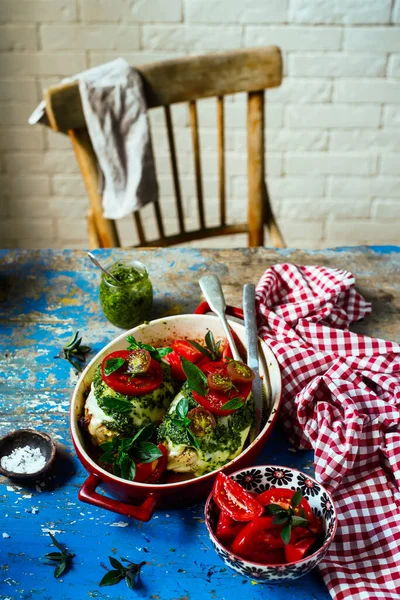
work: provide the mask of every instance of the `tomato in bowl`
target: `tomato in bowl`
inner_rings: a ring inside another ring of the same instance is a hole
[[[219,473],[205,506],[205,522],[214,549],[227,566],[246,577],[259,582],[277,583],[298,578],[308,573],[322,560],[334,538],[337,526],[337,516],[331,496],[323,486],[308,475],[293,468],[267,465],[236,471],[230,478]],[[273,474],[278,471],[284,471],[287,488],[275,488],[271,481],[277,481]]]

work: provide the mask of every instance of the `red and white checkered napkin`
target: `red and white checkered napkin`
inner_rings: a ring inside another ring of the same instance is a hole
[[[400,600],[400,345],[351,333],[348,329],[350,323],[363,318],[372,308],[354,288],[354,275],[343,270],[283,264],[272,267],[266,271],[257,286],[260,336],[268,340],[281,366],[283,381],[283,402],[281,414],[289,438],[299,448],[314,448],[316,478],[332,492],[339,518],[337,534],[320,568],[326,584],[334,600]]]

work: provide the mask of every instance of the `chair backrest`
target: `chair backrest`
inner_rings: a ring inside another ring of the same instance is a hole
[[[148,110],[159,106],[164,109],[178,219],[179,234],[166,236],[159,204],[155,202],[154,209],[159,235],[157,239],[147,240],[140,211],[133,213],[140,246],[168,246],[208,237],[247,232],[249,236],[249,246],[261,246],[264,242],[264,223],[268,226],[273,245],[281,247],[284,243],[270,206],[265,180],[264,163],[264,90],[282,84],[282,61],[279,47],[270,47],[241,50],[170,60],[136,67],[143,79]],[[86,127],[78,85],[74,82],[49,88],[45,93],[47,119],[52,129],[69,135],[82,173],[90,201],[88,221],[90,247],[113,247],[119,245],[119,238],[115,222],[103,218],[98,163]],[[241,224],[226,224],[226,213],[224,118],[224,95],[247,92],[248,221]],[[220,225],[207,228],[205,215],[197,105],[196,101],[209,97],[217,97],[217,125],[219,216]],[[171,110],[170,104],[188,102],[194,159],[199,227],[196,231],[186,231]]]

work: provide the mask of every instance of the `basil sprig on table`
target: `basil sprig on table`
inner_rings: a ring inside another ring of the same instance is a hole
[[[172,352],[172,348],[168,347],[162,348],[156,348],[150,345],[141,342],[137,340],[132,336],[128,335],[125,340],[129,343],[128,350],[144,349],[148,351],[153,359],[159,361],[166,355]]]
[[[56,358],[61,357],[69,361],[72,366],[80,373],[86,360],[86,355],[91,351],[90,347],[85,345],[81,345],[82,337],[79,337],[79,331],[77,331],[66,345],[63,346],[62,352]]]
[[[210,360],[215,361],[220,358],[220,353],[219,348],[220,342],[216,343],[213,335],[211,331],[208,331],[205,337],[206,348],[197,342],[193,340],[187,340],[191,345],[199,351]]]
[[[162,453],[155,443],[149,442],[154,432],[154,423],[150,423],[142,428],[131,438],[124,438],[114,437],[112,441],[101,444],[100,447],[103,453],[98,460],[104,463],[112,465],[114,474],[124,479],[133,481],[135,479],[136,471],[135,461],[141,463],[149,463],[161,457]]]
[[[138,564],[133,563],[127,559],[121,557],[122,561],[128,564],[126,567],[119,561],[116,558],[109,556],[109,560],[113,570],[108,571],[101,580],[99,584],[100,587],[115,585],[124,578],[127,585],[130,589],[135,589],[139,578],[142,566],[146,564],[145,561]]]
[[[190,429],[191,421],[187,416],[189,411],[189,403],[188,399],[184,397],[178,403],[176,409],[176,414],[171,420],[178,428],[187,430],[185,431],[192,445],[197,449],[199,449],[199,444],[196,438]]]
[[[273,516],[272,523],[275,525],[285,524],[281,531],[281,537],[285,545],[289,543],[291,535],[291,531],[292,527],[301,526],[308,526],[308,521],[305,517],[305,513],[302,507],[300,509],[300,514],[303,516],[298,516],[295,514],[295,510],[300,504],[303,496],[301,490],[297,490],[292,497],[290,507],[286,509],[277,504],[270,504],[266,506],[266,513]]]
[[[56,539],[54,535],[49,532],[51,538],[53,543],[61,552],[54,552],[48,553],[44,556],[49,560],[58,563],[54,571],[54,577],[57,578],[61,576],[70,566],[73,558],[76,554],[71,553],[64,549],[61,545]]]

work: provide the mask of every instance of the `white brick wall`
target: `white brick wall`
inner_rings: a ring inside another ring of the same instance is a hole
[[[87,241],[84,216],[87,204],[85,189],[67,138],[39,127],[30,128],[25,121],[41,96],[42,89],[78,71],[124,55],[131,65],[223,49],[277,44],[283,49],[285,78],[282,86],[266,94],[266,164],[270,196],[289,246],[314,247],[368,243],[400,243],[400,0],[0,0],[0,247],[86,247]],[[243,94],[226,99],[227,192],[230,200],[228,214],[233,221],[241,218],[247,191],[246,164],[246,103]],[[217,161],[215,100],[199,103],[200,137],[203,150],[203,188],[213,223],[217,212]],[[187,224],[195,225],[197,218],[190,133],[187,106],[172,107]],[[167,217],[167,230],[173,231],[174,202],[163,111],[150,112],[164,213]],[[135,241],[130,217],[121,221],[122,239],[126,245]],[[205,242],[210,245],[227,244],[226,240]],[[243,237],[232,241],[235,245],[246,243]]]

